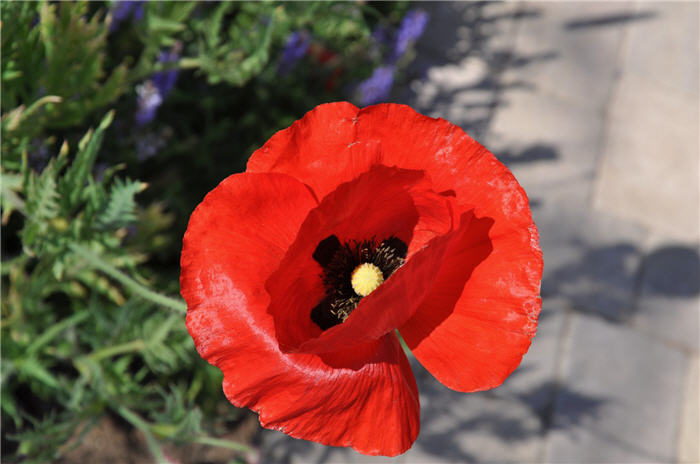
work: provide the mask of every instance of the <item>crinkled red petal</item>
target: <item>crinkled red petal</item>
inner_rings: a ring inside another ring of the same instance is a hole
[[[488,218],[475,218],[451,241],[434,286],[412,318],[399,331],[415,356],[442,384],[459,391],[474,391],[497,387],[518,366],[535,333],[540,305],[538,271],[542,262],[523,250],[522,240],[529,239],[529,233],[514,231],[502,236],[491,236],[494,221]]]
[[[358,138],[381,141],[382,162],[413,169],[424,169],[430,174],[435,190],[454,190],[459,212],[472,208],[476,218],[481,218],[482,227],[471,226],[465,230],[465,235],[452,244],[434,287],[417,312],[401,331],[407,343],[424,366],[448,387],[462,391],[480,390],[498,386],[516,368],[534,336],[541,303],[539,294],[542,271],[542,256],[538,243],[538,234],[530,212],[527,196],[510,171],[489,152],[458,127],[444,120],[424,117],[404,105],[378,105],[361,111],[358,117]],[[484,254],[470,273],[465,272]],[[491,249],[487,256],[485,249],[488,245]],[[488,232],[484,230],[488,220]]]
[[[247,163],[247,172],[277,172],[291,174],[311,187],[319,199],[331,192],[340,184],[351,180],[380,161],[380,153],[377,149],[377,141],[358,139],[356,132],[357,116],[358,109],[350,103],[341,102],[319,105],[310,111],[301,119],[296,121],[288,128],[278,131],[259,149],[254,152]]]
[[[322,355],[281,353],[276,339],[273,320],[266,310],[270,300],[263,284],[278,266],[286,250],[294,240],[305,217],[317,204],[313,194],[304,184],[286,175],[245,173],[229,177],[210,193],[193,213],[185,236],[182,256],[181,292],[188,305],[187,327],[201,356],[220,368],[224,375],[224,392],[234,405],[248,407],[259,412],[262,426],[280,430],[292,436],[335,446],[349,446],[365,454],[397,455],[408,449],[417,436],[419,425],[419,409],[416,383],[408,363],[393,333],[372,342],[352,348]]]
[[[277,271],[271,275],[266,285],[271,297],[269,312],[274,318],[278,342],[284,351],[315,353],[330,352],[375,340],[400,326],[411,316],[430,288],[440,266],[446,247],[446,240],[433,243],[432,239],[443,235],[451,229],[452,221],[449,198],[432,192],[429,182],[421,171],[376,166],[352,181],[341,185],[333,192],[325,197],[318,207],[311,211]],[[342,243],[374,237],[379,241],[394,236],[408,244],[407,263],[371,294],[364,298],[346,321],[323,332],[310,318],[311,310],[325,298],[325,291],[321,277],[323,270],[312,256],[317,245],[330,235],[335,235]]]
[[[225,373],[224,392],[234,405],[249,407],[259,412],[261,424],[265,427],[281,431],[291,436],[334,446],[349,446],[364,454],[394,456],[405,452],[417,438],[420,424],[417,386],[410,366],[395,335],[389,334],[374,343],[358,347],[349,352],[340,352],[321,357],[307,354],[293,354],[284,356],[269,345],[253,354],[255,361],[243,354],[243,347],[238,347],[220,366]],[[345,359],[356,359],[363,357],[361,365]]]
[[[313,158],[305,154],[314,140],[305,140],[302,134],[321,120],[334,129],[325,144],[342,132],[342,142],[337,139],[339,146],[369,146],[380,155],[378,164],[427,171],[434,191],[455,193],[455,217],[471,210],[480,221],[490,221],[487,233],[491,251],[471,269],[455,258],[443,264],[434,289],[402,330],[421,362],[445,384],[459,390],[478,390],[498,385],[511,372],[527,349],[534,333],[540,308],[539,287],[542,271],[542,259],[536,227],[532,219],[526,194],[510,172],[487,150],[458,127],[444,120],[426,117],[403,105],[381,104],[359,110],[346,102],[319,106],[293,126],[277,134],[275,142],[255,153],[248,164],[249,169],[285,172],[300,179],[318,194],[329,191],[328,178],[346,179],[357,174],[345,150],[339,165],[334,152],[316,151]],[[452,237],[451,253],[471,264],[475,256],[465,256],[462,250],[472,248],[477,238],[465,232],[459,237]],[[368,160],[364,157],[359,170],[365,169]],[[315,138],[324,138],[323,133],[314,131]],[[473,368],[464,369],[470,362]]]

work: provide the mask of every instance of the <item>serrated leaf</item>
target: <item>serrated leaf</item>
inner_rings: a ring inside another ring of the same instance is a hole
[[[17,364],[18,371],[28,377],[33,378],[56,390],[59,386],[58,382],[52,374],[34,358],[24,358]]]
[[[65,319],[49,328],[45,331],[29,345],[26,350],[26,354],[33,355],[37,353],[44,346],[65,330],[73,326],[78,324],[87,318],[90,314],[86,311],[81,311]]]
[[[9,392],[7,388],[3,388],[0,392],[0,398],[3,400],[0,402],[0,406],[3,412],[13,418],[16,427],[20,422],[20,417],[15,402],[14,396]]]
[[[134,198],[136,194],[143,190],[145,184],[127,179],[123,181],[117,178],[110,191],[107,205],[103,212],[98,216],[98,224],[105,229],[109,229],[123,227],[131,223],[136,220],[136,203]]]
[[[2,207],[2,224],[6,225],[13,211],[17,210],[21,212],[25,212],[25,201],[19,197],[18,193],[22,191],[23,183],[23,179],[21,175],[17,174],[11,174],[3,173],[0,182],[0,200]]]
[[[149,28],[154,31],[158,32],[175,33],[181,31],[185,29],[185,25],[178,21],[167,19],[169,18],[162,18],[155,15],[150,15],[148,18]]]
[[[26,191],[27,196],[26,209],[28,217],[37,223],[44,223],[48,220],[55,218],[59,212],[59,197],[53,164],[50,162],[46,169],[38,176],[32,174],[29,185]]]
[[[71,211],[78,205],[83,189],[88,181],[88,177],[96,159],[98,150],[101,144],[104,132],[113,120],[114,112],[110,111],[103,119],[98,127],[94,132],[90,131],[82,138],[78,145],[79,151],[75,159],[62,178],[59,184],[60,190],[63,195],[62,199],[66,208]]]

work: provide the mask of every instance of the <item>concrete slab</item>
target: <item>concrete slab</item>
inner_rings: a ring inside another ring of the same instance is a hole
[[[604,128],[602,119],[593,111],[572,105],[540,93],[522,89],[512,89],[503,93],[503,104],[496,110],[486,143],[490,150],[513,171],[532,199],[543,201],[557,198],[576,203],[582,208],[586,208],[590,197]]]
[[[658,236],[651,245],[644,259],[641,277],[641,292],[637,303],[633,320],[634,324],[670,343],[698,353],[700,349],[700,250],[697,243],[691,244],[672,241]]]
[[[591,109],[602,114],[614,81],[623,29],[619,25],[625,21],[619,18],[630,18],[633,6],[632,2],[565,2],[545,3],[529,2],[525,4],[531,13],[527,21],[521,21],[516,38],[515,53],[520,56],[532,56],[549,57],[549,59],[531,61],[518,68],[511,69],[504,75],[511,79],[526,82],[540,93],[558,98],[563,101]]]
[[[683,463],[696,463],[700,462],[700,442],[697,437],[700,437],[700,392],[699,388],[700,378],[700,357],[695,356],[690,360],[688,374],[686,379],[685,398],[684,405],[681,419],[678,456],[678,462]]]
[[[570,355],[563,369],[562,389],[557,398],[552,430],[549,437],[546,458],[547,462],[673,462],[676,458],[677,447],[678,419],[681,410],[687,360],[683,353],[651,340],[642,333],[586,315],[574,315]]]
[[[655,84],[664,86],[693,95],[697,102],[699,80],[698,65],[700,54],[700,43],[698,30],[699,2],[685,1],[653,2],[636,2],[634,13],[637,17],[646,17],[650,20],[637,21],[629,24],[622,55],[622,66],[626,73],[647,78]]]
[[[568,314],[565,299],[553,297],[544,299],[543,306],[536,335],[528,351],[523,358],[521,365],[506,379],[503,385],[493,390],[494,394],[506,398],[513,398],[519,400],[537,414],[543,424],[547,423],[552,409],[556,384],[557,369],[563,355],[565,333],[564,329]]]
[[[368,456],[360,454],[349,448],[330,447],[307,441],[294,439],[280,432],[268,430],[263,430],[262,434],[261,457],[260,462],[267,464],[330,464],[335,463],[352,464],[356,463],[371,464],[400,464],[405,463],[405,455],[398,456],[393,458],[378,456]]]
[[[493,112],[499,101],[499,95],[502,89],[499,77],[511,58],[510,53],[519,6],[516,2],[479,3],[475,2],[429,2],[416,4],[417,8],[425,9],[431,16],[424,35],[430,38],[417,44],[418,56],[407,71],[407,77],[413,82],[403,95],[403,99],[419,111],[432,116],[446,118],[462,127],[475,138],[481,139],[488,129]]]
[[[533,462],[541,452],[542,425],[538,417],[524,402],[516,398],[508,398],[498,395],[493,391],[467,394],[453,391],[443,386],[421,367],[414,367],[421,395],[421,432],[415,444],[405,455],[405,463],[428,463],[483,462]]]
[[[643,254],[642,244],[647,236],[644,229],[606,213],[593,213],[588,209],[577,208],[576,203],[551,200],[538,205],[533,214],[540,232],[540,241],[544,258],[544,273],[542,287],[543,296],[565,298],[574,309],[595,313],[610,319],[624,321],[630,316],[634,304],[639,268]]]
[[[602,159],[594,204],[599,211],[606,211],[636,221],[658,232],[680,240],[697,241],[700,236],[699,170],[698,123],[698,97],[657,86],[648,80],[631,75],[623,75],[611,106],[608,131],[602,154]]]

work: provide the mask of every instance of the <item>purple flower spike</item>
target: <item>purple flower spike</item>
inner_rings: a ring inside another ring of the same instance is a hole
[[[382,66],[375,69],[373,73],[370,77],[359,84],[359,89],[361,97],[361,102],[362,106],[366,106],[384,101],[388,98],[393,84],[394,76],[394,66]]]
[[[393,57],[396,61],[405,53],[408,48],[409,44],[420,38],[423,33],[429,19],[429,16],[427,12],[416,10],[410,10],[403,19],[397,34]]]
[[[156,72],[152,75],[151,79],[136,87],[138,108],[135,118],[138,126],[142,126],[153,120],[159,107],[175,85],[178,75],[177,69]],[[179,58],[182,45],[177,43],[171,51],[162,51],[158,59],[161,63],[175,63]]]
[[[126,0],[122,0],[115,2],[112,11],[112,21],[110,25],[110,32],[116,31],[119,27],[120,23],[127,19],[131,16],[137,22],[143,18],[143,0],[136,1]]]
[[[170,69],[172,70],[162,71],[153,74],[152,79],[153,83],[156,87],[163,99],[167,96],[175,85],[178,75],[178,69]],[[174,50],[169,52],[162,51],[158,60],[160,63],[174,63],[178,61],[180,55]]]
[[[144,1],[137,1],[137,6],[133,12],[132,17],[135,22],[139,22],[143,19]]]
[[[163,98],[158,89],[150,79],[144,83],[136,87],[136,91],[138,96],[138,109],[135,117],[137,126],[143,126],[154,119],[157,109],[162,104]]]
[[[377,24],[374,28],[371,33],[371,37],[375,43],[382,45],[388,44],[390,40],[390,31],[386,26],[382,24]]]
[[[285,75],[288,74],[303,57],[306,53],[311,43],[311,35],[306,31],[295,31],[289,35],[281,56],[278,67],[279,74]]]

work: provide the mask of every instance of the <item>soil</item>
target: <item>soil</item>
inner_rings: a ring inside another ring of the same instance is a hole
[[[84,435],[78,446],[72,449],[66,448],[62,457],[55,462],[59,464],[77,464],[90,463],[113,464],[154,464],[154,459],[148,449],[144,436],[136,429],[122,425],[111,417],[105,416]],[[196,444],[180,446],[166,444],[163,448],[166,456],[172,464],[227,464],[237,457],[243,462],[254,463],[258,460],[256,455],[244,456],[237,452],[223,448]],[[251,412],[247,412],[233,430],[219,438],[232,440],[253,446],[260,431],[257,415]],[[75,439],[79,439],[82,430],[76,430]]]

